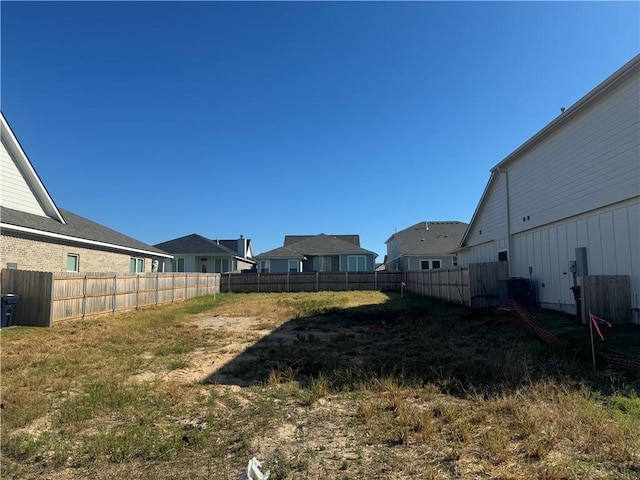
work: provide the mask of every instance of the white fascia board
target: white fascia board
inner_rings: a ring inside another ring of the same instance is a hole
[[[470,221],[461,240],[458,248],[461,249],[465,247],[465,243],[472,230],[472,227],[475,226],[476,219],[477,219],[484,204],[489,195],[491,189],[497,175],[497,170],[493,169],[491,171],[490,177],[487,183]]]
[[[110,248],[135,253],[139,253],[157,257],[162,257],[172,259],[173,255],[139,249],[103,242],[91,240],[60,234],[24,227],[4,223],[0,223],[0,230],[11,230],[54,239],[64,240],[89,245]]]
[[[252,264],[256,264],[258,263],[254,260],[244,257],[238,256],[233,257],[237,260]]]
[[[1,130],[2,138],[4,138],[16,161],[20,170],[25,176],[28,183],[32,188],[44,211],[51,217],[63,224],[67,224],[39,177],[10,127],[4,115],[0,112]]]

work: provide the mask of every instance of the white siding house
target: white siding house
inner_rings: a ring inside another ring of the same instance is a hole
[[[159,261],[173,258],[170,254],[63,209],[57,207],[21,146],[3,114],[0,113],[0,256],[3,268],[60,272],[133,272],[152,271]]]
[[[460,263],[481,263],[508,257],[510,277],[532,277],[540,307],[575,312],[575,303],[570,288],[575,283],[568,263],[576,260],[575,248],[586,247],[590,275],[630,275],[632,307],[637,307],[640,297],[640,55],[638,55],[577,102],[511,154],[491,169],[491,176],[461,243],[459,255]]]

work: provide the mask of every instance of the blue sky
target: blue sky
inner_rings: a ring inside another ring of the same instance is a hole
[[[252,238],[256,254],[281,246],[285,234],[360,234],[362,247],[376,252],[383,261],[388,236],[420,221],[451,220],[470,221],[492,167],[640,51],[640,3],[634,2],[23,2],[1,2],[1,109],[57,205],[152,245],[194,232],[210,238]]]

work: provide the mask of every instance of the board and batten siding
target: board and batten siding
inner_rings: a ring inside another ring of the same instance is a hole
[[[600,98],[533,148],[504,167],[508,173],[509,191],[510,231],[514,234],[631,198],[640,193],[640,145],[638,133],[640,129],[640,76],[636,75],[620,85],[605,97]],[[503,210],[495,213],[503,215]]]
[[[0,148],[0,158],[1,162],[0,179],[0,189],[2,206],[37,215],[46,216],[45,212],[19,170],[12,156],[3,139]]]
[[[640,56],[636,57],[630,63],[562,115],[494,168],[490,180],[463,244],[460,263],[475,263],[495,260],[491,256],[503,249],[509,249],[510,276],[532,278],[540,306],[575,313],[575,302],[570,288],[575,283],[568,263],[574,261],[576,247],[587,247],[589,275],[629,275],[632,307],[640,307]]]
[[[538,301],[542,307],[552,308],[575,313],[575,304],[570,287],[574,285],[573,276],[569,269],[569,261],[575,261],[575,248],[586,247],[589,275],[629,275],[631,280],[631,303],[635,308],[640,300],[640,218],[640,198],[633,199],[589,212],[541,227],[514,235],[512,239],[512,248],[511,275],[518,277],[529,277],[528,268],[531,266]]]

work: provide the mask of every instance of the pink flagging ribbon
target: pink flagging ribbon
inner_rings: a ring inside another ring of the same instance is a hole
[[[613,327],[610,323],[603,319],[593,314],[589,311],[589,316],[598,334],[602,341],[604,341],[604,338],[600,330],[598,325],[598,321],[600,321],[607,325],[609,326],[607,327]]]

